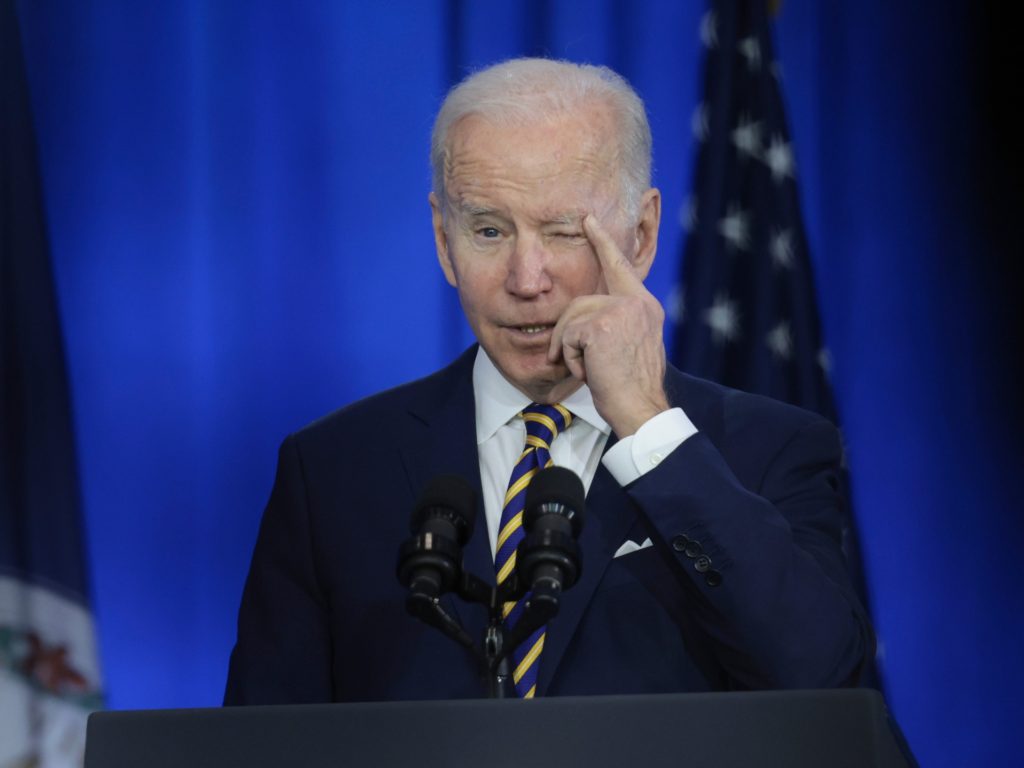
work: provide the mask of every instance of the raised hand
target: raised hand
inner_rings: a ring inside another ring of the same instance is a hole
[[[562,359],[572,375],[588,384],[598,411],[620,437],[631,435],[649,418],[669,408],[663,385],[666,361],[662,332],[664,312],[659,302],[646,288],[630,262],[591,213],[583,219],[583,228],[596,253],[602,268],[607,294],[576,297],[565,309],[554,328],[548,355],[551,363]]]

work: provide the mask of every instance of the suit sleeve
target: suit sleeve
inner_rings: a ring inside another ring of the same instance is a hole
[[[299,449],[294,437],[288,437],[281,446],[274,486],[262,520],[239,611],[237,642],[232,652],[224,701],[226,705],[249,704],[327,702],[331,700],[331,646],[326,604],[315,571],[312,545],[313,535]]]
[[[843,499],[838,486],[840,447],[837,430],[820,418],[794,428],[766,458],[759,483],[751,490],[744,486],[706,435],[698,433],[679,446],[657,469],[646,474],[626,488],[658,535],[655,539],[661,553],[673,562],[691,613],[710,640],[720,663],[737,689],[833,687],[855,683],[864,660],[873,652],[874,640],[864,612],[850,584],[840,544]]]

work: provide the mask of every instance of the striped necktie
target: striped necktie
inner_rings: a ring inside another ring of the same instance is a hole
[[[515,567],[516,548],[524,536],[522,521],[527,486],[538,471],[553,464],[550,454],[550,446],[557,435],[572,423],[572,414],[560,404],[550,405],[533,404],[521,411],[527,434],[524,448],[513,469],[504,502],[496,548],[495,565],[499,585],[509,578]],[[535,695],[538,666],[545,636],[545,627],[541,627],[512,652],[513,679],[517,695],[522,698],[531,698]],[[517,601],[504,603],[503,611],[506,628],[512,629],[523,613],[526,596]]]

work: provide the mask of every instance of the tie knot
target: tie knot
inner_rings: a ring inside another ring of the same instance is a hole
[[[522,414],[525,423],[528,438],[532,438],[542,441],[548,449],[556,436],[570,425],[573,417],[570,411],[560,404],[544,405],[535,403],[523,409]]]

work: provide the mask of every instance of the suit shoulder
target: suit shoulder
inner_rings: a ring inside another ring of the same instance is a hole
[[[335,410],[317,419],[293,433],[288,438],[304,445],[314,445],[346,437],[364,430],[378,432],[393,429],[400,419],[406,418],[420,410],[428,411],[435,404],[468,386],[468,392],[472,392],[471,374],[475,351],[474,346],[448,366],[429,375],[367,396]]]
[[[821,415],[806,409],[765,396],[736,389],[672,369],[668,380],[671,401],[683,407],[700,430],[701,425],[698,421],[722,420],[724,426],[730,423],[749,423],[763,426],[774,425],[780,428],[798,429],[814,422],[831,423]]]
[[[842,450],[838,430],[830,421],[811,411],[764,396],[749,393],[673,370],[669,380],[670,398],[673,404],[682,407],[699,431],[707,436],[750,487],[755,487],[764,468],[768,466],[796,440],[812,446],[815,453],[824,461],[839,461]]]

